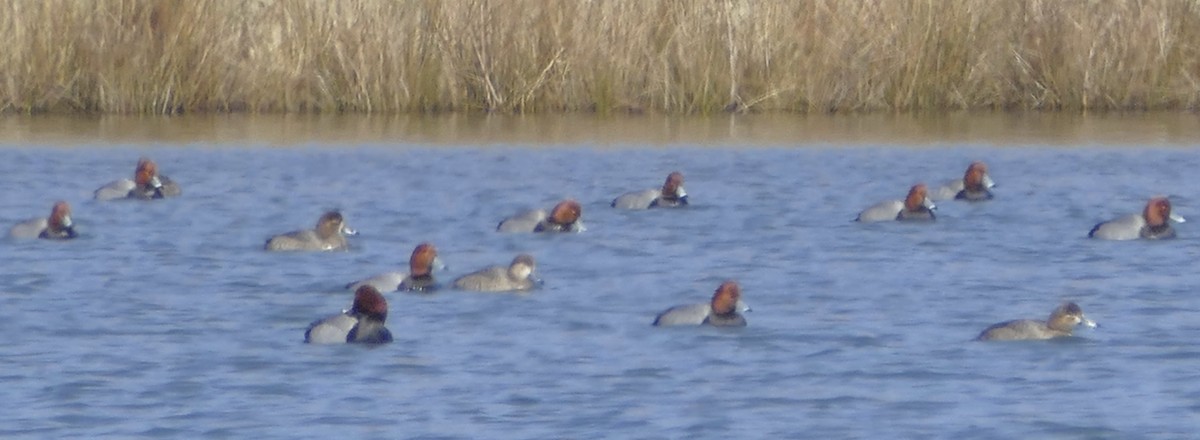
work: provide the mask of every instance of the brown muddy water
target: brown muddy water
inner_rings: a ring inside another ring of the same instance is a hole
[[[1199,431],[1200,279],[1194,270],[1200,250],[1200,127],[1194,114],[1106,115],[1005,114],[931,117],[754,115],[704,118],[553,116],[526,117],[194,116],[171,118],[0,117],[0,225],[48,214],[54,200],[69,201],[79,238],[66,242],[5,239],[0,249],[0,351],[5,397],[0,404],[0,436],[7,438],[116,437],[372,438],[1187,438]],[[414,245],[433,242],[448,268],[434,274],[443,287],[432,295],[388,293],[388,325],[396,342],[378,347],[305,345],[302,338],[308,323],[351,306],[347,283],[386,271],[405,270]],[[978,203],[938,200],[937,221],[928,224],[852,223],[860,209],[883,200],[902,198],[913,183],[955,180],[975,159],[988,162],[996,198]],[[655,314],[673,305],[704,302],[725,279],[738,280],[750,311],[745,329],[651,327]],[[972,340],[990,324],[1017,318],[1043,319],[1062,301],[1075,301],[1099,326],[1063,340],[986,343]],[[1140,210],[1156,194],[1167,195],[1184,218],[1175,240],[1108,242],[1086,238],[1094,223]],[[265,238],[309,226],[327,209],[339,209],[358,234],[347,253],[281,254],[262,251]],[[528,295],[498,295],[456,291],[448,281],[523,252],[535,256],[543,286]],[[553,236],[496,233],[496,222],[526,208],[546,208],[566,196],[581,201],[587,232]],[[148,202],[91,200],[93,189],[131,174],[140,156],[151,157],[183,190],[181,197]],[[620,193],[659,186],[672,169],[683,172],[691,206],[675,210],[617,211],[608,205]]]
[[[1116,145],[1188,145],[1200,138],[1200,114],[1174,112],[1089,115],[1048,113],[968,113],[932,116],[910,115],[727,115],[706,117],[556,115],[542,116],[473,115],[411,116],[311,115],[208,115],[173,117],[115,116],[83,117],[71,116],[0,116],[0,144],[10,146],[50,144],[54,145],[144,143],[171,145],[198,144],[287,146],[317,144],[355,145],[384,143],[396,146],[516,144],[537,147],[548,145],[630,146],[636,148],[649,145],[788,147],[884,144],[951,146],[958,144],[985,144],[1009,146],[1049,145],[1076,146],[1099,144]]]

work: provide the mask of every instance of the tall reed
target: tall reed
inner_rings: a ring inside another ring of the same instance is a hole
[[[558,112],[563,111],[701,113],[732,111],[850,112],[982,109],[1092,110],[1195,109],[1200,105],[1200,3],[1190,0],[625,0],[621,1],[449,0],[12,0],[0,5],[0,37],[7,45],[0,53],[0,111],[171,114],[186,112],[428,112],[459,111]]]

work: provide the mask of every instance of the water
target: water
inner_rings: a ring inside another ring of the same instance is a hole
[[[0,436],[8,438],[123,437],[348,438],[1048,438],[1190,437],[1200,426],[1200,405],[1194,263],[1200,244],[1194,223],[1178,225],[1179,239],[1167,242],[1099,242],[1083,238],[1095,222],[1141,209],[1149,195],[1170,194],[1178,213],[1200,220],[1196,144],[1168,139],[1128,142],[1121,138],[1036,137],[1014,132],[1006,141],[946,142],[923,148],[885,140],[741,142],[732,134],[704,143],[572,138],[571,142],[389,141],[377,134],[344,142],[224,141],[91,138],[49,142],[12,141],[1,152],[3,226],[47,213],[56,198],[70,201],[83,238],[69,243],[6,240],[0,244],[0,348],[6,397],[0,405]],[[432,296],[389,294],[394,344],[380,347],[304,345],[302,332],[311,321],[350,306],[344,283],[404,266],[414,245],[433,241],[449,268],[437,276],[443,281],[528,251],[537,258],[544,288],[526,296],[476,294],[449,290]],[[850,223],[859,209],[881,200],[902,197],[911,183],[958,178],[971,160],[986,159],[998,184],[995,201],[974,205],[943,201],[936,225]],[[672,305],[703,301],[727,278],[737,279],[754,310],[745,329],[652,328],[654,314]],[[1075,300],[1101,327],[1058,342],[981,343],[970,340],[991,323],[1017,318],[1043,318],[1062,300]],[[360,234],[347,253],[269,254],[260,250],[267,236],[308,226],[330,208],[341,209]],[[572,236],[499,235],[492,230],[500,219],[524,208],[549,206],[565,196],[582,200],[589,232]],[[140,155],[150,156],[185,190],[182,198],[152,203],[91,201],[92,189],[129,174]],[[689,210],[620,212],[606,206],[620,192],[657,186],[675,168],[684,172],[693,205]],[[146,121],[169,128],[178,121]]]

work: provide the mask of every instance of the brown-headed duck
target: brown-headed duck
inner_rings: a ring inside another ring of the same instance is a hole
[[[430,243],[420,243],[413,251],[409,260],[410,271],[406,272],[400,271],[388,272],[346,285],[348,289],[356,290],[363,285],[371,285],[384,294],[399,290],[403,291],[432,292],[438,287],[432,273],[445,267],[439,257],[435,246]]]
[[[392,342],[392,335],[385,326],[388,310],[387,302],[380,292],[370,285],[364,285],[356,290],[353,304],[350,310],[313,322],[305,332],[305,342],[313,344],[367,343],[375,344]]]
[[[536,264],[533,257],[527,254],[521,254],[516,256],[508,267],[498,266],[492,266],[460,277],[453,282],[453,286],[458,289],[473,291],[490,292],[525,291],[533,289],[540,281],[534,275]]]
[[[1056,308],[1050,315],[1049,319],[1045,321],[1025,319],[1002,322],[991,326],[980,333],[976,340],[1040,340],[1072,336],[1072,332],[1075,327],[1081,324],[1091,327],[1096,327],[1096,323],[1085,317],[1080,307],[1071,301]]]
[[[356,231],[347,226],[341,213],[335,211],[331,211],[323,214],[319,219],[314,230],[299,230],[275,236],[267,240],[264,248],[269,251],[326,251],[349,250],[346,235],[357,235]]]
[[[1181,223],[1186,221],[1183,217],[1173,213],[1170,201],[1165,197],[1153,197],[1148,202],[1141,215],[1131,214],[1095,225],[1090,231],[1088,237],[1107,240],[1158,239],[1174,238],[1176,234],[1169,221]]]
[[[584,232],[586,228],[581,220],[582,206],[575,200],[567,199],[556,204],[548,215],[544,210],[529,211],[506,219],[498,224],[497,232]]]
[[[651,189],[626,193],[613,200],[610,206],[620,209],[643,210],[641,209],[658,208],[682,207],[688,205],[688,197],[683,185],[684,179],[682,173],[676,171],[669,174],[661,189]]]
[[[926,185],[918,183],[912,187],[904,200],[893,200],[882,202],[867,208],[857,215],[856,221],[861,222],[896,221],[932,221],[936,219],[933,211],[937,208],[927,196]]]
[[[973,202],[978,201],[990,200],[994,197],[990,190],[994,184],[988,175],[986,163],[981,162],[974,162],[968,168],[964,176],[963,181],[964,188],[955,195],[955,200],[964,200]]]
[[[68,203],[64,201],[58,201],[53,206],[49,217],[42,217],[30,219],[13,226],[10,231],[10,236],[14,238],[37,238],[53,240],[62,240],[71,239],[77,236],[71,216],[71,209]]]
[[[676,306],[662,312],[654,319],[652,326],[697,325],[730,326],[745,326],[747,322],[740,312],[747,312],[751,309],[741,301],[741,294],[739,285],[734,281],[730,280],[722,283],[717,289],[709,302]]]
[[[972,201],[988,200],[992,198],[990,189],[994,187],[995,183],[988,173],[987,165],[981,161],[975,161],[969,165],[962,179],[951,180],[929,193],[930,199],[936,201],[954,199]]]
[[[166,176],[159,174],[155,162],[147,158],[141,158],[136,167],[133,180],[127,179],[121,179],[112,182],[96,190],[93,195],[96,200],[133,199],[147,200],[178,196],[182,193],[179,185]]]

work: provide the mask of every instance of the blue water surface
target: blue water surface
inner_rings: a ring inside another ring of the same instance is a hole
[[[1200,429],[1200,352],[1194,337],[1200,329],[1195,257],[1200,253],[1200,231],[1194,223],[1179,224],[1177,241],[1100,242],[1085,238],[1095,222],[1141,210],[1150,195],[1170,195],[1177,213],[1200,220],[1200,165],[1195,146],[955,144],[918,148],[888,144],[708,145],[493,144],[435,145],[392,143],[219,147],[201,144],[83,142],[71,146],[18,145],[0,149],[2,225],[48,214],[55,199],[70,201],[82,239],[63,243],[7,239],[0,244],[0,377],[7,392],[0,402],[0,436],[7,438],[752,438],[1187,438]],[[380,347],[305,345],[302,337],[309,322],[350,306],[346,282],[404,267],[414,245],[433,242],[449,268],[438,275],[443,282],[526,251],[537,258],[544,287],[528,296],[443,291],[433,296],[391,293],[389,325],[396,342]],[[960,176],[971,160],[986,160],[998,185],[990,203],[940,202],[936,224],[851,223],[858,210],[881,200],[900,198],[918,180],[934,184]],[[736,279],[753,310],[744,329],[650,327],[656,313],[672,305],[706,301],[724,279]],[[982,343],[971,340],[992,322],[1043,317],[1065,300],[1076,301],[1101,327],[1080,330],[1075,338],[1046,342]],[[274,234],[309,227],[327,209],[340,209],[359,234],[344,253],[275,254],[262,251],[263,240]],[[185,191],[179,199],[151,202],[95,202],[90,192],[110,180],[130,176],[139,156],[152,157]],[[547,208],[566,196],[582,201],[588,232],[576,235],[504,235],[493,232],[498,220],[527,208]],[[621,192],[658,187],[671,170],[683,171],[692,206],[685,210],[615,211],[607,204]]]

